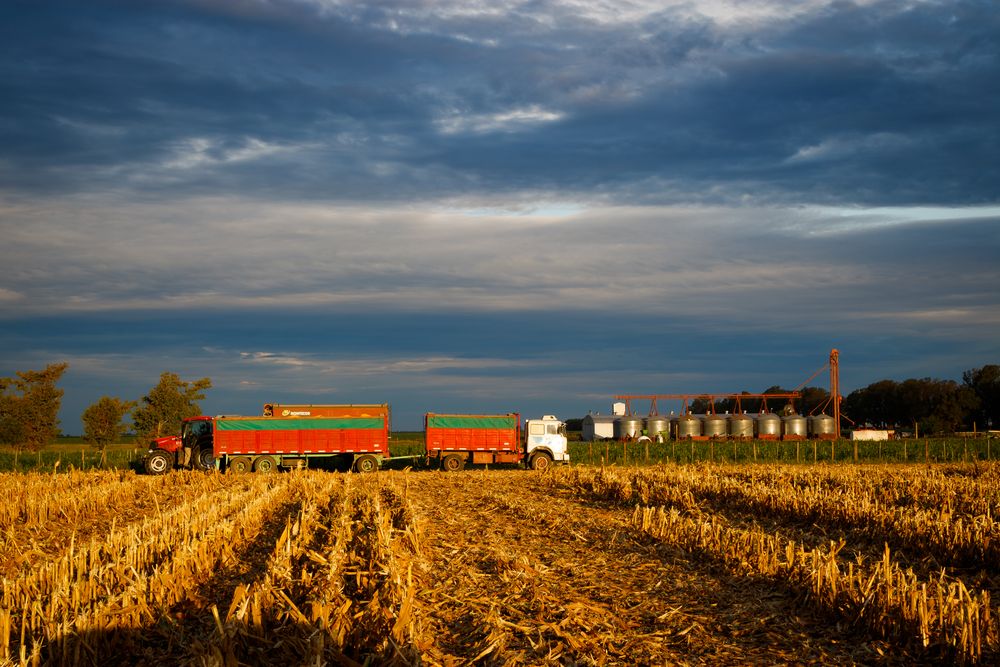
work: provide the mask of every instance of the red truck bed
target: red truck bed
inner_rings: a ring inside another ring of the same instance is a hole
[[[307,417],[219,417],[215,421],[214,453],[217,458],[223,455],[367,453],[388,457],[388,411],[379,416]]]
[[[494,415],[445,415],[429,413],[425,416],[425,445],[428,456],[438,455],[441,451],[469,451],[514,452],[520,453],[521,449],[519,424],[520,419],[518,414]]]

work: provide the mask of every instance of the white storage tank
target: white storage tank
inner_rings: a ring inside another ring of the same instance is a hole
[[[727,435],[727,418],[723,415],[710,414],[705,416],[703,424],[703,435],[715,438],[724,437]]]
[[[808,432],[811,437],[826,439],[832,439],[836,433],[834,417],[824,414],[810,416],[808,422]]]
[[[665,417],[651,415],[646,420],[646,432],[648,436],[654,440],[657,440],[657,436],[661,436],[660,440],[669,438],[670,426],[669,420]]]
[[[619,440],[628,439],[634,439],[640,436],[643,425],[643,421],[641,417],[627,416],[622,416],[615,419],[614,426],[614,437]]]
[[[773,413],[763,413],[758,416],[756,421],[758,437],[766,439],[769,438],[773,439],[779,437],[781,433],[781,418],[777,415]]]
[[[797,414],[791,414],[782,418],[783,426],[783,436],[787,439],[792,439],[805,438],[807,434],[807,420],[804,416]]]
[[[673,421],[676,437],[680,439],[695,437],[700,437],[702,434],[702,420],[695,415],[687,414],[676,417]]]
[[[754,421],[752,417],[742,414],[736,414],[730,416],[728,420],[728,430],[730,437],[744,439],[749,439],[753,437],[754,433]]]

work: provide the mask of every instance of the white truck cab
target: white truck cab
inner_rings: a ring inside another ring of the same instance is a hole
[[[569,463],[568,443],[565,423],[553,415],[544,415],[541,419],[525,419],[526,457],[526,463],[529,468],[537,470],[542,470],[548,467],[552,462]]]

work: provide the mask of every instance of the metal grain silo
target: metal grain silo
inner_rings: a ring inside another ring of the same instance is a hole
[[[728,430],[730,437],[737,438],[744,438],[748,439],[753,437],[754,433],[754,421],[752,417],[742,414],[736,414],[730,416],[728,420]]]
[[[615,419],[614,424],[614,437],[619,440],[628,439],[634,439],[641,435],[643,424],[642,418],[631,416],[622,416]]]
[[[661,439],[665,439],[669,438],[670,427],[670,423],[668,419],[664,417],[651,415],[646,420],[646,432],[649,437],[657,441],[657,435],[662,435]]]
[[[782,418],[783,426],[783,438],[788,440],[801,439],[805,439],[807,432],[807,420],[804,416],[797,414],[791,414]]]
[[[693,415],[682,415],[672,420],[675,429],[676,437],[679,439],[695,437],[701,436],[702,432],[702,423],[701,419]]]
[[[777,415],[773,413],[763,413],[758,416],[756,420],[758,437],[762,439],[777,439],[781,433],[781,418]]]
[[[703,435],[715,438],[724,437],[727,435],[727,418],[723,415],[709,414],[704,418],[703,429]]]
[[[810,416],[808,420],[808,434],[812,437],[823,439],[834,439],[836,433],[835,422],[834,418],[825,414]]]

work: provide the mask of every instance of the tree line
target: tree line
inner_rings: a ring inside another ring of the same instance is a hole
[[[84,427],[84,438],[103,451],[108,444],[119,442],[129,429],[141,443],[166,434],[179,434],[182,419],[201,414],[199,403],[213,384],[209,378],[185,382],[177,374],[165,372],[147,394],[134,401],[104,395],[85,410],[81,417]],[[55,363],[40,371],[20,371],[12,378],[0,378],[0,443],[31,451],[38,451],[60,434],[58,415],[64,391],[56,386],[68,367],[68,363]]]
[[[910,430],[916,435],[1000,428],[1000,365],[991,364],[963,372],[962,382],[929,378],[898,381],[882,380],[852,392],[842,401],[842,413],[857,425]],[[182,420],[201,413],[199,403],[213,384],[208,377],[185,382],[176,373],[164,372],[147,394],[134,401],[104,395],[85,410],[82,416],[85,439],[102,450],[106,445],[117,442],[130,429],[142,443],[163,434],[179,434]],[[36,452],[60,434],[58,415],[64,391],[56,386],[69,366],[65,362],[51,364],[42,370],[18,371],[14,378],[0,378],[0,443]],[[818,387],[806,387],[793,405],[764,405],[759,398],[740,399],[739,410],[749,412],[794,410],[804,415],[829,410],[829,391]],[[735,399],[725,398],[711,404],[705,399],[696,399],[689,408],[694,413],[714,412],[719,414],[737,412]],[[792,393],[777,385],[761,393]]]
[[[859,425],[910,430],[914,435],[944,433],[967,430],[984,430],[1000,428],[1000,366],[991,364],[964,372],[962,382],[929,378],[909,379],[902,381],[882,380],[850,393],[842,402],[842,411]]]
[[[1000,365],[991,365],[964,371],[962,382],[929,378],[902,380],[881,380],[852,392],[843,399],[840,412],[857,426],[907,430],[915,435],[950,433],[958,431],[1000,429]],[[740,398],[739,409],[752,414],[763,411],[782,412],[794,411],[802,414],[831,413],[829,391],[819,387],[807,387],[798,391],[801,397],[790,403],[765,403],[755,398]],[[690,411],[699,414],[713,412],[719,414],[737,412],[736,399],[724,398],[711,403],[704,397],[691,402]],[[792,392],[779,386],[773,386],[761,392],[767,394]]]

